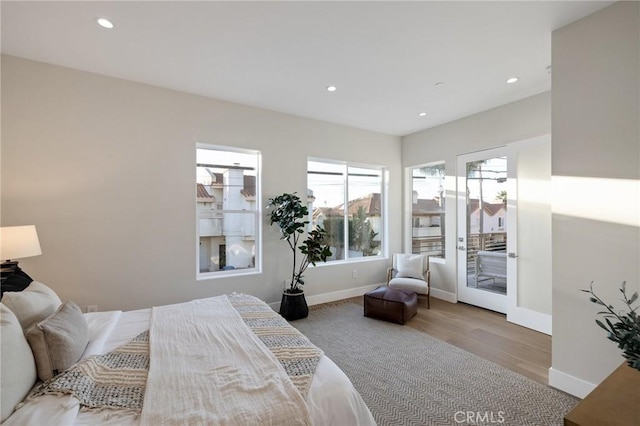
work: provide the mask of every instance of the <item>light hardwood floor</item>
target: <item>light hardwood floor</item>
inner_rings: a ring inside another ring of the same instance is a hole
[[[541,333],[507,322],[504,315],[462,303],[453,304],[439,299],[431,298],[431,309],[426,308],[426,298],[419,297],[418,302],[419,306],[417,315],[405,325],[447,342],[546,385],[548,384],[548,370],[551,365],[551,337]],[[347,300],[363,305],[363,297],[356,297]]]

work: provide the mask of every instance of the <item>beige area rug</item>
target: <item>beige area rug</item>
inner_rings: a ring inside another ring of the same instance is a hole
[[[411,328],[364,317],[362,307],[352,303],[343,303],[312,310],[308,318],[291,323],[319,347],[346,373],[369,407],[379,425],[503,425],[524,426],[563,425],[563,416],[577,404],[578,399],[537,382],[477,356]]]

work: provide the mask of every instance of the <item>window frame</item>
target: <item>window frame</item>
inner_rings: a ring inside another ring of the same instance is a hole
[[[444,174],[443,179],[447,178],[446,169],[446,160],[439,160],[405,167],[405,183],[404,187],[405,199],[404,207],[405,221],[405,240],[404,247],[406,253],[413,253],[413,226],[414,222],[413,213],[413,170],[432,166],[443,165]],[[442,226],[442,219],[440,222],[440,228],[443,241],[442,257],[429,256],[429,261],[435,263],[445,263],[447,259],[447,231],[446,226],[448,213],[446,205],[446,180],[443,184],[443,196],[445,200],[445,207],[443,212],[444,216],[444,226]]]
[[[307,190],[312,190],[309,184],[309,162],[313,162],[324,163],[334,165],[339,165],[343,167],[343,192],[342,201],[346,207],[343,214],[344,221],[343,228],[343,234],[345,238],[344,244],[345,248],[344,259],[327,260],[325,263],[319,263],[315,266],[319,266],[333,265],[347,263],[373,261],[388,258],[388,207],[387,196],[389,175],[388,168],[389,167],[378,165],[317,157],[307,157]],[[380,238],[380,253],[376,255],[356,257],[349,257],[349,216],[348,212],[349,198],[349,168],[371,169],[380,174],[380,213],[381,213],[379,234]],[[310,217],[314,214],[311,208],[309,212]],[[310,226],[311,228],[313,222],[310,218]]]
[[[198,150],[203,149],[233,153],[238,153],[252,155],[256,156],[255,174],[256,178],[255,210],[220,210],[221,214],[227,213],[254,214],[254,243],[255,251],[253,268],[200,272],[200,212],[198,208],[197,189],[196,193],[194,206],[195,208],[195,241],[196,259],[195,263],[196,281],[211,280],[233,277],[262,274],[262,216],[263,212],[262,201],[262,154],[259,150],[230,146],[199,142],[196,143],[195,158],[195,165],[194,170],[196,174],[195,178],[196,188],[198,183]],[[220,204],[216,199],[216,205]]]

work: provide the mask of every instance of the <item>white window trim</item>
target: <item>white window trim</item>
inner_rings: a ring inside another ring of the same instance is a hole
[[[446,169],[446,160],[439,160],[405,167],[404,180],[404,192],[405,196],[404,209],[404,237],[404,253],[412,253],[413,225],[412,206],[413,192],[413,169],[427,167],[442,164],[444,164]],[[429,262],[432,263],[445,264],[447,259],[446,246],[447,242],[446,235],[446,229],[444,229],[445,235],[445,248],[443,257],[429,257]],[[448,213],[445,208],[445,217]]]
[[[195,165],[197,165],[197,149],[207,149],[256,155],[256,209],[252,211],[255,216],[255,253],[254,268],[206,272],[200,272],[199,267],[200,252],[199,217],[197,203],[194,203],[195,217],[195,246],[196,260],[195,265],[196,281],[216,280],[221,278],[238,277],[252,275],[257,275],[262,273],[262,218],[263,211],[262,202],[262,157],[261,151],[257,150],[205,143],[198,142],[196,145],[196,152]],[[242,213],[247,213],[247,211],[239,211]],[[198,169],[194,166],[194,172]],[[197,182],[197,173],[195,181]],[[234,212],[230,210],[226,212]]]
[[[379,170],[381,174],[380,196],[381,208],[383,215],[381,223],[380,235],[381,239],[381,254],[374,256],[348,258],[348,245],[345,241],[345,259],[331,260],[324,263],[318,263],[316,267],[335,265],[349,263],[375,261],[388,258],[388,219],[389,213],[387,196],[389,183],[389,169],[385,166],[341,160],[328,159],[317,157],[308,157],[306,162],[312,161],[340,165],[345,167],[344,184],[344,197],[345,205],[348,205],[348,167],[361,168],[367,168]],[[346,210],[345,210],[344,233],[348,242],[348,224]],[[309,215],[314,214],[310,210]],[[307,176],[309,171],[307,166]],[[307,180],[307,188],[309,186]]]

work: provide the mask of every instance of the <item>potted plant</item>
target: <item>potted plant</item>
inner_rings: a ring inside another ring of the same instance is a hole
[[[280,310],[280,314],[288,321],[308,317],[308,308],[302,287],[304,285],[303,274],[309,265],[314,265],[318,262],[325,262],[332,253],[325,241],[326,232],[322,227],[318,227],[308,232],[305,239],[301,241],[305,233],[305,229],[310,221],[304,219],[308,216],[308,209],[296,194],[284,193],[274,198],[270,198],[266,209],[271,209],[270,216],[270,225],[276,224],[281,232],[281,239],[287,242],[292,252],[293,260],[291,279],[284,288]],[[301,259],[297,258],[298,252],[302,255]]]
[[[622,294],[624,303],[627,307],[628,313],[615,313],[613,305],[608,305],[599,297],[593,292],[593,283],[591,283],[589,290],[580,290],[591,294],[590,301],[598,305],[603,306],[605,310],[598,312],[604,319],[606,324],[596,318],[595,323],[606,331],[608,339],[616,342],[623,353],[623,357],[627,360],[627,364],[631,367],[640,371],[640,318],[636,311],[640,306],[631,307],[638,299],[638,292],[635,292],[631,297],[627,297],[626,290],[626,282],[622,282],[620,291]]]

